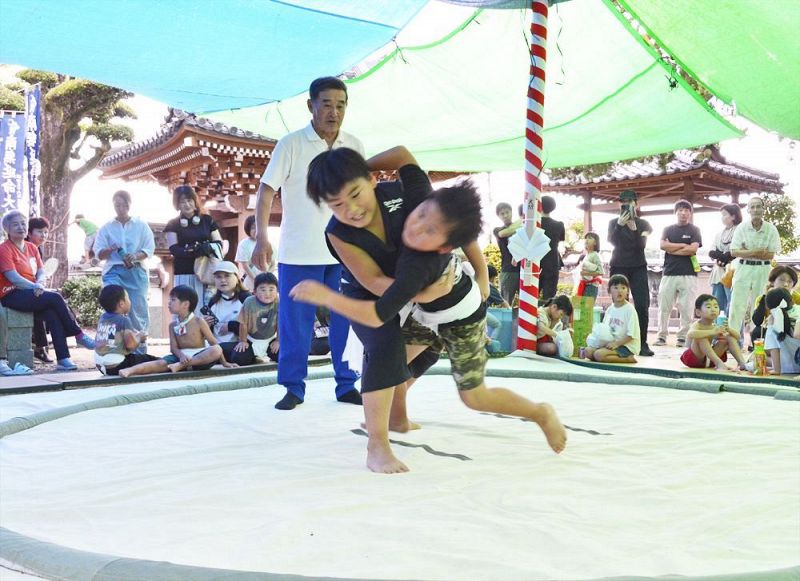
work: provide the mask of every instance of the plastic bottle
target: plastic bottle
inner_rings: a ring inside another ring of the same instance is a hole
[[[766,352],[764,348],[764,339],[757,339],[754,343],[753,359],[754,365],[753,374],[759,376],[767,376],[767,361]]]
[[[728,324],[728,319],[725,313],[724,312],[720,312],[717,318],[716,317],[715,325],[719,327],[724,327]]]

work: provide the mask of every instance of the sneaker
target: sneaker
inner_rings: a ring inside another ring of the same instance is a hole
[[[69,358],[59,359],[56,366],[56,370],[61,371],[73,371],[78,369],[78,366],[72,362]]]
[[[355,389],[353,389],[340,396],[337,397],[337,401],[344,403],[348,403],[356,405],[363,405],[362,395]]]
[[[95,350],[95,341],[85,333],[76,338],[76,343],[82,346],[87,349],[91,350]]]
[[[684,347],[686,342],[685,338],[678,338],[676,341],[676,347],[681,348],[683,348]]]
[[[14,374],[14,372],[6,360],[0,360],[0,375],[7,376],[15,375]]]
[[[659,337],[654,344],[654,346],[666,346],[667,343],[665,338],[663,338]]]
[[[641,356],[645,356],[649,357],[654,356],[654,352],[651,350],[647,344],[643,344],[641,347],[639,355]]]
[[[275,409],[284,410],[292,410],[298,405],[302,404],[303,400],[299,398],[290,392],[287,391],[286,395],[278,402],[274,405]]]

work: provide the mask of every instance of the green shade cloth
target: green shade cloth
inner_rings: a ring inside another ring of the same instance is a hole
[[[724,101],[735,104],[739,113],[765,128],[795,139],[800,139],[800,1],[796,0],[653,0],[621,0],[621,4],[646,26],[657,42],[672,54],[683,68]]]
[[[530,63],[529,44],[530,12],[526,10],[488,10],[475,12],[472,18],[435,44],[398,49],[367,72],[348,81],[350,104],[343,128],[363,139],[368,152],[373,154],[398,144],[406,145],[427,170],[483,171],[521,169],[524,163],[524,136]],[[624,19],[609,3],[592,0],[573,0],[550,9],[545,118],[545,166],[560,167],[626,159],[719,141],[738,136],[739,132],[710,109],[682,80],[671,90],[668,69],[654,52],[633,33]],[[277,103],[211,114],[212,119],[277,138],[308,123],[309,117],[305,94]]]

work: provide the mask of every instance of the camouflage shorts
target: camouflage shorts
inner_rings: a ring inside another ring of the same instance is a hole
[[[451,369],[453,377],[459,390],[468,390],[477,387],[483,383],[485,375],[485,369],[488,356],[486,350],[486,323],[485,318],[473,323],[439,329],[438,335],[417,321],[409,315],[402,329],[405,343],[411,345],[422,345],[429,346],[443,343],[451,362]]]

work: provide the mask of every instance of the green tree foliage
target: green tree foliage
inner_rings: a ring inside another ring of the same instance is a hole
[[[789,254],[800,247],[800,241],[797,239],[800,234],[800,229],[796,228],[796,224],[797,214],[794,201],[789,195],[770,194],[766,194],[761,196],[765,203],[765,211],[764,220],[775,225],[780,236],[782,248],[780,254]]]
[[[492,264],[496,269],[498,273],[501,271],[501,257],[500,250],[496,243],[491,243],[486,245],[482,250],[488,266],[488,264]]]
[[[133,95],[124,90],[62,74],[26,69],[15,75],[23,82],[0,86],[0,100],[4,109],[23,110],[25,105],[19,90],[28,85],[40,84],[43,102],[40,143],[42,207],[41,214],[51,222],[51,254],[59,259],[59,269],[52,280],[56,287],[66,280],[68,267],[67,256],[67,233],[70,220],[70,198],[75,183],[95,168],[114,144],[133,141],[132,129],[113,121],[135,117],[133,110],[120,100]],[[8,94],[20,96],[18,100],[6,99]],[[76,168],[75,160],[83,160]]]
[[[96,327],[98,321],[103,311],[98,302],[98,298],[101,288],[101,280],[99,276],[81,276],[81,277],[69,279],[63,283],[62,294],[76,314],[80,324],[84,327]]]

